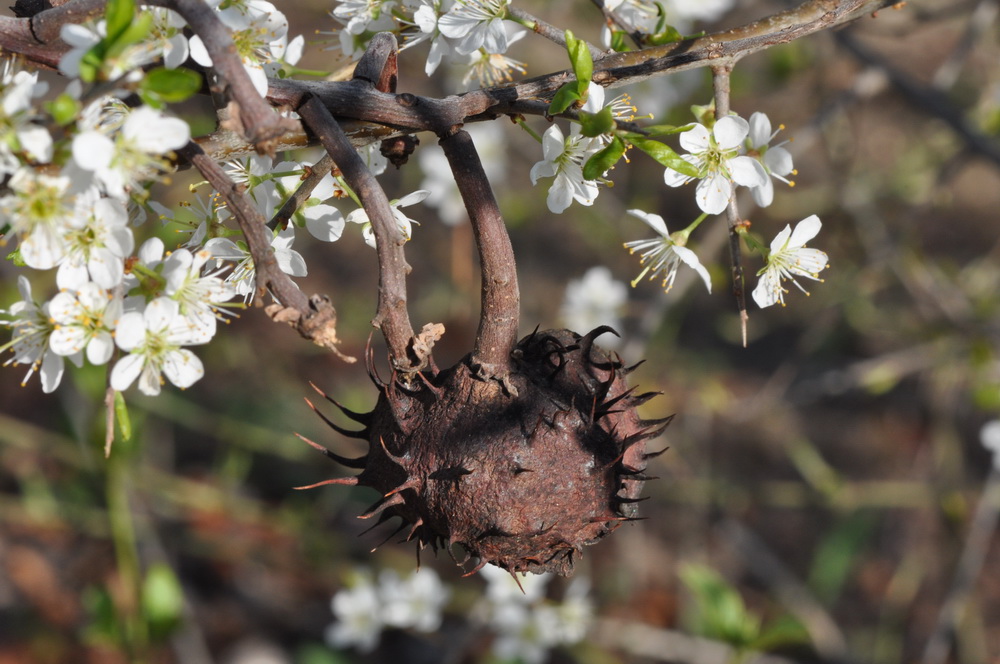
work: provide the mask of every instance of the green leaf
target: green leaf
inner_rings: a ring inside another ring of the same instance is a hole
[[[802,623],[792,616],[784,615],[773,620],[765,626],[757,637],[750,645],[752,649],[764,652],[795,645],[811,643],[811,637]]]
[[[700,173],[699,169],[694,165],[683,159],[673,150],[668,146],[660,142],[644,138],[642,139],[632,137],[628,138],[633,145],[649,155],[662,165],[672,169],[690,177],[699,177]]]
[[[662,45],[677,42],[683,40],[684,36],[677,29],[672,26],[667,25],[663,30],[651,35],[646,38],[647,43],[654,45]]]
[[[583,177],[587,180],[595,180],[614,166],[621,158],[624,154],[626,147],[625,143],[620,137],[615,136],[611,142],[601,150],[590,157],[584,165],[583,170]]]
[[[869,539],[876,525],[876,519],[872,513],[856,513],[839,523],[823,538],[814,555],[807,583],[820,600],[828,604],[836,600],[856,563],[862,550]]]
[[[680,574],[682,580],[691,593],[694,600],[694,609],[692,613],[693,629],[701,635],[722,641],[738,649],[743,649],[759,637],[760,631],[759,619],[748,612],[740,594],[712,569],[701,565],[688,564],[681,569]]]
[[[149,71],[139,87],[138,92],[148,104],[160,107],[165,103],[175,103],[186,100],[200,90],[202,83],[202,78],[197,72],[184,68],[169,69],[161,67]],[[156,103],[151,103],[149,99],[152,99]]]
[[[579,117],[581,125],[581,133],[585,136],[593,138],[594,137],[609,133],[615,129],[616,124],[610,107],[604,107],[599,113],[594,113],[580,112]]]
[[[120,36],[126,32],[135,19],[136,9],[135,0],[109,0],[105,9],[106,33],[105,42],[109,44],[113,43],[118,40]]]
[[[6,259],[10,261],[14,265],[18,267],[25,267],[26,265],[23,258],[20,249],[20,245],[15,249],[8,254],[7,253]]]
[[[565,30],[565,36],[567,48],[573,70],[578,82],[582,85],[589,83],[593,73],[593,62],[588,48],[585,42],[576,38],[570,30]]]
[[[556,115],[563,112],[582,98],[578,90],[577,82],[576,81],[565,84],[559,88],[554,96],[547,111],[549,115]]]
[[[153,15],[150,13],[144,13],[133,19],[129,26],[115,39],[106,38],[107,48],[106,59],[116,57],[122,54],[129,46],[143,41],[151,31],[152,27]]]
[[[126,403],[121,391],[115,391],[114,396],[114,401],[115,419],[122,436],[123,440],[127,441],[131,438],[132,432],[131,422]]]
[[[623,31],[617,30],[612,32],[611,37],[611,48],[617,52],[623,52],[630,51],[631,49],[627,42],[627,33]]]

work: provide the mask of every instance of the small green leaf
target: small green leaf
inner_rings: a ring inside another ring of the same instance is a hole
[[[690,177],[699,177],[700,173],[698,167],[683,159],[673,150],[668,146],[660,142],[648,139],[642,139],[631,137],[629,139],[633,145],[649,155],[662,165],[672,169]]]
[[[585,42],[576,38],[570,30],[565,30],[565,36],[567,49],[575,76],[581,85],[589,82],[593,74],[593,62],[588,48]]]
[[[197,72],[184,68],[169,69],[161,67],[149,71],[140,86],[138,92],[145,101],[148,97],[158,102],[161,107],[163,103],[176,103],[187,99],[199,91],[202,85],[202,78]]]
[[[627,33],[619,30],[617,31],[613,31],[611,35],[611,48],[617,52],[623,52],[630,51],[631,49],[627,42]]]
[[[621,158],[624,154],[626,147],[625,143],[620,137],[615,136],[609,144],[588,159],[583,168],[583,177],[587,180],[595,180],[614,166]]]
[[[811,637],[802,623],[792,616],[785,615],[772,620],[761,630],[759,635],[749,644],[751,649],[764,652],[796,645],[807,644],[811,642]]]
[[[856,564],[876,525],[877,521],[872,514],[861,512],[852,515],[839,523],[826,534],[814,554],[808,578],[808,585],[820,600],[828,604],[834,602],[842,590]]]
[[[143,41],[151,31],[152,27],[153,15],[149,13],[143,13],[133,20],[127,28],[115,39],[106,38],[107,48],[107,53],[106,58],[111,58],[119,56],[130,46]]]
[[[6,257],[7,260],[11,261],[12,264],[18,267],[25,267],[26,265],[21,254],[20,247],[19,247],[10,252]]]
[[[131,422],[126,403],[121,391],[115,391],[114,398],[114,402],[115,418],[122,436],[123,440],[127,441],[131,438],[132,432]]]
[[[662,45],[677,42],[684,39],[683,35],[675,27],[667,25],[663,30],[651,35],[646,38],[647,43],[654,45]]]
[[[120,36],[126,32],[135,19],[135,0],[109,0],[105,9],[106,34],[105,41],[110,44],[118,40]]]
[[[692,616],[693,628],[700,635],[720,640],[738,649],[743,649],[760,636],[760,623],[757,617],[748,612],[740,594],[712,569],[701,565],[687,564],[681,570],[680,575],[682,580],[691,593],[694,601]]]
[[[553,97],[547,112],[550,115],[556,115],[563,112],[582,98],[578,90],[577,82],[576,81],[562,85]]]
[[[593,113],[581,112],[579,115],[581,126],[581,133],[585,136],[593,138],[594,137],[609,133],[615,129],[616,125],[612,112],[612,110],[609,106],[603,108],[599,113]]]
[[[73,122],[80,110],[80,103],[66,92],[60,95],[55,99],[46,103],[45,108],[59,126],[65,126]]]

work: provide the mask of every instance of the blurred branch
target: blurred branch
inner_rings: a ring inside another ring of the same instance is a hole
[[[865,46],[848,31],[842,31],[834,34],[837,41],[861,62],[883,73],[897,90],[907,98],[918,109],[945,122],[962,140],[969,151],[990,160],[996,166],[1000,166],[1000,144],[979,131],[935,88],[921,84],[891,65],[888,61]]]
[[[993,467],[987,478],[975,513],[953,578],[952,585],[940,611],[937,622],[924,651],[922,659],[922,664],[943,664],[947,661],[956,626],[973,593],[981,573],[1000,518],[1000,468]]]

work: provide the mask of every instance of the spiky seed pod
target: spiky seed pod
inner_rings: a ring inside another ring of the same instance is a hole
[[[362,470],[359,476],[335,481],[373,487],[383,495],[360,518],[378,518],[377,524],[398,516],[403,522],[397,533],[409,527],[406,539],[454,554],[456,543],[466,552],[459,564],[475,556],[481,566],[489,562],[513,572],[569,574],[584,545],[592,544],[629,520],[635,520],[648,458],[646,441],[661,434],[671,418],[645,422],[635,410],[655,393],[635,394],[625,381],[628,371],[618,358],[593,345],[594,338],[611,328],[601,327],[584,336],[565,330],[536,332],[521,340],[513,352],[514,367],[505,386],[477,378],[467,358],[448,370],[422,375],[407,388],[395,380],[382,383],[369,362],[369,370],[381,393],[373,412],[362,414],[340,409],[365,428],[347,435],[369,439],[369,452],[359,459],[345,459],[327,452],[332,459]]]

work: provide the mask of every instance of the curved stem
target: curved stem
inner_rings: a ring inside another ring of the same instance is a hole
[[[413,330],[408,316],[405,277],[409,270],[403,249],[406,239],[400,230],[387,197],[375,178],[329,111],[318,98],[311,97],[296,109],[304,122],[317,136],[343,174],[344,179],[359,197],[371,223],[375,236],[379,267],[378,309],[372,325],[381,329],[388,345],[394,367],[402,371],[414,371],[421,368],[426,358],[417,358],[412,353]]]
[[[503,382],[510,369],[510,353],[516,343],[519,320],[519,294],[514,255],[504,222],[473,142],[467,131],[461,130],[442,138],[440,143],[452,169],[458,187],[470,217],[481,262],[482,276],[481,295],[482,311],[471,361],[484,377],[495,377]]]

